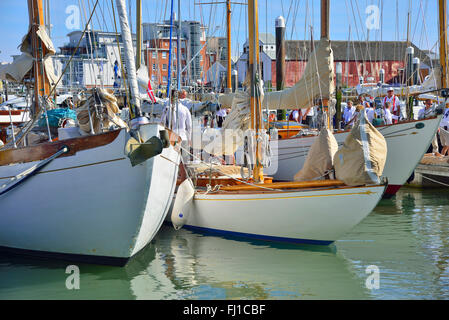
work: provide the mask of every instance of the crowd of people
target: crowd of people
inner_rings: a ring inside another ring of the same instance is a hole
[[[394,88],[389,88],[385,97],[380,100],[364,95],[359,95],[355,101],[349,100],[342,111],[341,122],[341,128],[350,129],[356,124],[362,114],[362,110],[365,110],[368,121],[376,126],[381,125],[389,125],[396,124],[401,121],[405,120],[401,108],[401,103],[398,97],[394,93]],[[438,131],[433,140],[432,145],[431,152],[438,156],[444,156],[449,155],[449,108],[446,108]],[[319,117],[322,112],[320,106],[305,110],[292,110],[287,120],[302,124],[306,124],[313,128],[321,123]],[[433,115],[435,110],[435,106],[431,99],[427,99],[418,114],[418,120],[420,120]],[[334,126],[337,127],[337,124],[334,116]]]
[[[393,88],[389,88],[385,97],[376,105],[373,98],[362,95],[360,95],[356,101],[349,100],[342,111],[342,119],[341,127],[347,129],[351,129],[361,116],[363,110],[365,110],[368,120],[374,125],[389,125],[397,123],[404,120],[400,100],[394,93]],[[175,105],[178,94],[177,114],[173,114],[171,120],[172,127],[176,133],[178,133],[186,145],[191,143],[190,138],[192,134],[192,115],[194,108],[197,103],[187,98],[187,92],[183,90],[178,93],[172,90],[171,97],[171,103]],[[432,152],[438,156],[444,156],[449,155],[449,109],[446,109],[438,131],[432,143]],[[318,107],[313,107],[306,109],[292,110],[288,116],[288,120],[314,128],[320,123],[320,116],[323,112],[322,108]],[[203,116],[203,121],[202,125],[205,127],[216,127],[221,128],[229,112],[228,109],[219,107],[211,116]],[[419,110],[418,119],[423,119],[432,115],[434,110],[434,103],[429,99],[424,102],[424,107]],[[161,120],[164,124],[168,126],[169,116],[169,104],[166,100],[165,107]],[[269,113],[270,121],[276,121],[274,113]]]
[[[358,96],[357,106],[354,106],[353,101],[349,100],[343,112],[342,120],[344,128],[351,128],[356,123],[360,116],[362,109],[366,111],[367,118],[373,125],[386,125],[395,124],[402,120],[403,120],[399,98],[394,95],[394,90],[390,87],[386,95],[382,100],[380,109],[376,107],[373,97],[366,97],[362,95]]]

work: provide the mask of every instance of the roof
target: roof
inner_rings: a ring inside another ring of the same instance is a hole
[[[406,54],[407,42],[387,41],[350,41],[331,41],[331,45],[334,53],[334,61],[400,61],[405,59]],[[308,60],[308,55],[310,52],[311,41],[299,40],[286,40],[286,60]],[[430,60],[428,54],[412,43],[411,45],[414,49],[414,57],[418,57],[424,63],[430,65]],[[319,41],[314,41],[314,46],[318,45]]]
[[[263,44],[274,44],[276,43],[274,35],[270,33],[259,33],[259,42]],[[247,38],[245,42],[244,47],[248,46],[249,45],[248,38]]]

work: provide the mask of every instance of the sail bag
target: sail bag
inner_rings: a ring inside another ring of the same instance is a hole
[[[116,97],[104,89],[94,88],[87,91],[87,99],[83,100],[77,110],[77,119],[81,130],[86,133],[91,133],[92,129],[94,134],[102,133],[101,127],[108,129],[112,126],[121,127],[127,127],[126,123],[117,116],[119,110]],[[97,100],[95,97],[97,94]]]
[[[332,132],[328,128],[323,128],[317,138],[316,138],[309,151],[303,168],[294,176],[294,181],[308,181],[317,179],[322,180],[327,172],[333,168],[333,160],[335,155],[338,150],[338,144]]]
[[[387,144],[385,139],[381,133],[368,121],[365,110],[362,110],[360,119],[356,124],[349,134],[340,150],[335,155],[334,162],[336,178],[351,186],[360,185],[379,184],[381,176],[383,172],[387,155]]]

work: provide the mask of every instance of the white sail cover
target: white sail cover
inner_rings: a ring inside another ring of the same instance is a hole
[[[124,46],[124,53],[125,61],[127,69],[127,75],[129,83],[131,94],[131,103],[140,109],[140,99],[136,99],[139,95],[137,76],[135,61],[135,56],[132,37],[129,23],[125,0],[116,0],[117,8],[118,13],[120,22],[121,29],[121,33]]]
[[[334,59],[332,50],[330,40],[326,38],[322,38],[315,51],[311,53],[302,78],[292,87],[281,91],[271,92],[266,92],[262,107],[272,110],[287,109],[306,109],[310,107],[315,98],[330,99],[335,89],[334,76]],[[231,107],[234,105],[233,101],[237,94],[223,94],[219,96],[219,103],[225,107]]]
[[[331,48],[330,40],[326,38],[322,38],[318,46],[310,56],[304,72],[299,82],[292,87],[285,90],[274,92],[270,92],[266,93],[263,108],[267,107],[271,110],[284,109],[306,109],[310,107],[313,100],[316,98],[330,99],[335,87],[333,76],[334,76],[334,63],[333,52]]]
[[[247,87],[246,91],[240,92],[233,94],[222,95],[218,98],[222,106],[227,105],[222,102],[222,99],[229,99],[228,103],[231,108],[231,112],[227,116],[223,124],[222,130],[213,137],[212,142],[207,143],[203,148],[208,153],[216,155],[233,155],[239,147],[243,145],[244,133],[250,129],[251,125],[251,118],[250,103],[251,99],[250,94],[250,88]],[[260,94],[260,102],[263,103],[264,97],[265,95],[263,91],[263,82],[259,81],[258,86],[258,90]],[[248,85],[248,80],[244,85]]]
[[[334,163],[336,178],[342,181],[347,185],[351,186],[371,184],[379,184],[385,165],[387,154],[387,144],[385,138],[368,120],[365,110],[362,110],[362,114],[359,120],[349,134],[340,150],[334,155]]]
[[[294,181],[300,181],[323,180],[327,172],[333,168],[334,164],[334,157],[338,150],[338,143],[330,129],[323,127],[318,138],[314,142],[309,150],[306,160],[302,168],[294,177]]]
[[[0,80],[5,80],[18,83],[22,82],[25,76],[33,67],[32,46],[31,42],[32,37],[30,28],[27,34],[23,39],[20,48],[22,55],[15,59],[13,63],[0,65]],[[54,69],[51,56],[55,54],[56,51],[51,40],[46,31],[45,27],[40,26],[37,31],[37,36],[39,37],[48,53],[43,57],[44,59],[45,73],[51,85],[56,84],[57,78],[54,73]]]

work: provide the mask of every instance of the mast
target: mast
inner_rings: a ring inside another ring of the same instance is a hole
[[[330,0],[321,0],[321,39],[326,38],[326,39],[330,39],[329,22],[330,8]],[[331,129],[332,122],[331,118],[331,114],[329,106],[329,101],[327,97],[323,98],[322,105],[324,110],[328,111],[327,112],[328,123],[327,124],[329,129]]]
[[[130,91],[131,91],[130,104],[130,111],[134,106],[134,112],[133,114],[135,118],[140,118],[142,114],[140,106],[140,100],[137,98],[139,93],[138,88],[137,78],[136,67],[133,43],[128,17],[125,0],[116,0],[117,9],[120,21],[122,39],[124,46],[125,55],[124,53],[127,70],[126,71],[128,79]]]
[[[260,81],[261,77],[260,70],[259,36],[258,29],[258,7],[257,0],[248,0],[248,13],[249,35],[249,71],[251,83],[250,88],[251,129],[255,130],[256,136],[256,162],[254,167],[253,176],[255,183],[264,183],[262,160],[262,146],[259,142],[259,132],[262,128],[262,113],[260,97]]]
[[[47,30],[48,35],[50,38],[51,34],[51,24],[50,7],[50,0],[45,0],[45,22]]]
[[[181,89],[181,39],[182,32],[181,23],[181,7],[180,0],[178,0],[178,22],[177,43],[177,70],[176,68],[177,74],[177,91],[179,92]]]
[[[136,70],[139,70],[142,60],[142,1],[140,0],[136,0],[136,42],[137,40],[136,49]]]
[[[329,18],[330,0],[321,0],[321,38],[325,38],[330,39],[329,24]]]
[[[227,84],[226,93],[231,93],[232,91],[232,79],[231,52],[231,0],[226,0],[227,12]]]
[[[172,72],[171,68],[172,60],[172,46],[173,26],[173,13],[174,15],[173,8],[173,0],[171,0],[170,13],[170,28],[169,47],[169,53],[168,72],[168,77],[167,92],[167,96],[170,102],[171,94],[171,82]]]
[[[439,0],[439,32],[440,54],[441,76],[441,88],[448,88],[449,84],[448,72],[448,68],[447,53],[448,49],[447,30],[447,0]]]
[[[28,0],[29,18],[31,29],[31,35],[32,47],[34,62],[33,74],[35,79],[34,84],[34,94],[35,114],[37,114],[40,109],[39,102],[41,97],[50,95],[50,84],[45,74],[43,58],[47,53],[47,52],[40,39],[37,35],[37,32],[40,27],[45,27],[44,17],[43,2],[42,0]]]

